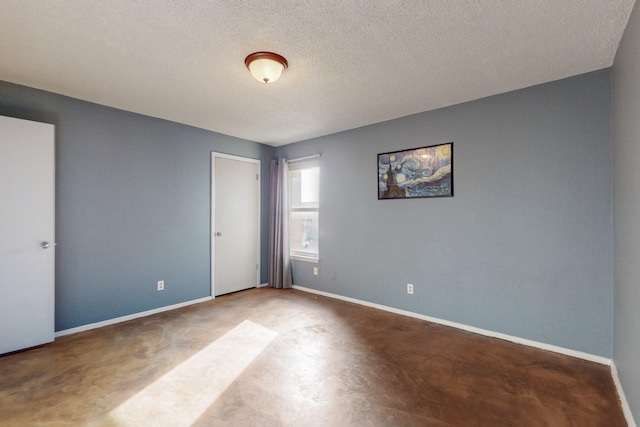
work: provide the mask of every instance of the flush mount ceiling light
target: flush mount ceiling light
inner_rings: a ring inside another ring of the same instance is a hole
[[[245,64],[255,79],[261,82],[272,83],[279,79],[282,73],[288,66],[287,60],[282,56],[275,53],[267,52],[256,52],[249,55],[245,58]]]

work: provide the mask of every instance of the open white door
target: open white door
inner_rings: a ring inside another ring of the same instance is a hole
[[[255,287],[259,284],[260,206],[260,161],[217,153],[212,153],[212,235],[211,239],[212,249],[212,295],[216,296]]]
[[[0,229],[0,354],[54,341],[54,261],[55,255],[54,218],[54,125],[46,124],[0,116]]]

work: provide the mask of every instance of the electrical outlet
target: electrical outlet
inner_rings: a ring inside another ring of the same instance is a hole
[[[331,277],[331,280],[337,280],[337,273],[338,272],[334,271]]]
[[[315,266],[313,268],[313,274],[314,276],[318,276],[318,268],[319,267]]]
[[[413,294],[414,292],[414,285],[412,284],[407,284],[407,293],[409,294]]]
[[[159,280],[161,281],[157,281],[157,291],[163,291],[164,289],[164,280]]]

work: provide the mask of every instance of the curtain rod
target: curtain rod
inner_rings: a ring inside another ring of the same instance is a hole
[[[300,161],[314,158],[322,156],[321,155],[321,153],[317,153],[312,155],[298,158],[290,159],[286,159],[286,160],[288,163]]]

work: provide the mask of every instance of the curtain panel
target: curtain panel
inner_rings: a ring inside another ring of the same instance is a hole
[[[270,164],[270,194],[269,217],[269,226],[268,283],[270,287],[286,289],[292,287],[292,276],[290,254],[289,250],[288,211],[289,202],[288,179],[288,165],[285,158],[273,159]]]

